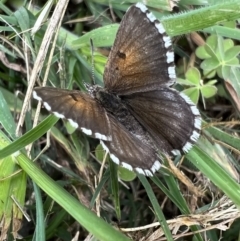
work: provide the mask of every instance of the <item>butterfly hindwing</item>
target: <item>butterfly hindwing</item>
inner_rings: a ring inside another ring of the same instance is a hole
[[[110,122],[110,127],[112,131],[112,141],[102,141],[102,144],[105,150],[107,150],[110,154],[111,159],[116,163],[121,165],[126,168],[130,170],[134,170],[142,174],[150,176],[156,171],[160,168],[161,164],[160,165],[160,160],[157,152],[150,146],[145,144],[139,139],[133,135],[120,123],[113,117],[109,116]]]
[[[167,87],[158,90],[132,94],[123,98],[124,101],[133,115],[150,134],[156,143],[159,150],[169,155],[176,150],[187,152],[199,136],[201,121],[200,114],[196,107],[186,95],[181,94],[175,90]]]

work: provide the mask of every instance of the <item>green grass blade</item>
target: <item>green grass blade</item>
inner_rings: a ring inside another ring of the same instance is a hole
[[[239,207],[240,207],[240,185],[233,179],[231,177],[227,171],[225,170],[202,150],[198,147],[194,146],[192,151],[189,152],[186,156],[197,168],[215,184],[221,190]]]
[[[48,117],[43,121],[36,127],[29,131],[21,137],[1,150],[0,151],[0,159],[1,159],[18,151],[25,147],[27,145],[37,140],[38,139],[48,131],[58,120],[58,118],[52,115]]]
[[[96,237],[100,240],[105,241],[112,241],[114,236],[114,241],[130,241],[127,237],[118,231],[103,220],[95,215],[94,213],[84,206],[76,199],[60,186],[57,184],[47,175],[41,170],[30,160],[22,154],[16,157],[18,163],[21,167],[31,178],[36,184],[54,200],[61,206],[73,217],[85,228]]]

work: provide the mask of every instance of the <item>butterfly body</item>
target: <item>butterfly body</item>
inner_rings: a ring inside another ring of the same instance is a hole
[[[64,90],[48,87],[36,88],[33,93],[34,98],[43,102],[46,109],[61,118],[67,119],[74,127],[79,128],[87,135],[100,140],[105,150],[109,152],[111,159],[116,163],[130,170],[134,170],[145,175],[151,175],[161,167],[161,161],[160,152],[169,156],[176,153],[189,151],[198,138],[201,126],[201,118],[198,110],[188,97],[172,88],[176,77],[174,63],[174,57],[171,40],[167,35],[163,26],[143,4],[139,3],[130,8],[123,17],[104,71],[104,87],[96,86],[87,86],[88,93],[82,91]]]

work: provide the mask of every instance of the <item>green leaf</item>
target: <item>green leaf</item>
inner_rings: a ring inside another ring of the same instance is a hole
[[[206,85],[201,88],[201,93],[204,98],[209,98],[214,96],[217,92],[217,88],[214,86],[212,86]]]
[[[217,66],[218,68],[220,64],[218,60],[216,59],[210,58],[205,60],[201,63],[200,67],[204,70],[213,70],[217,68]]]
[[[151,202],[155,212],[155,214],[157,218],[160,223],[166,237],[168,241],[173,241],[173,238],[166,221],[165,216],[164,216],[160,206],[159,205],[158,201],[146,177],[140,174],[137,174],[141,182],[144,187]]]
[[[211,70],[205,69],[207,70],[203,70],[203,76],[206,78],[210,79],[214,77],[215,77],[216,73],[216,70]]]
[[[217,82],[217,80],[211,80],[206,83],[203,85],[215,85]]]
[[[228,80],[230,83],[232,87],[233,87],[239,98],[240,100],[240,68],[238,68],[232,67],[231,70],[231,72]]]
[[[20,7],[14,14],[17,20],[22,32],[23,32],[26,39],[26,41],[28,45],[29,48],[30,46],[30,49],[33,49],[32,44],[30,33],[30,32],[26,30],[29,30],[31,27],[30,22],[29,13],[26,8],[22,7]]]
[[[169,36],[178,36],[185,33],[185,34],[194,31],[201,30],[205,28],[211,27],[220,23],[221,22],[235,20],[239,18],[240,6],[240,1],[236,0],[229,1],[219,2],[214,5],[195,9],[188,12],[181,13],[181,14],[162,19],[161,21],[165,27],[166,31]]]
[[[224,48],[224,42],[222,37],[221,36],[217,36],[218,45],[218,49],[217,47],[216,51],[220,62],[222,62],[224,58],[224,51],[225,53]]]
[[[211,35],[207,38],[206,43],[205,47],[206,46],[209,46],[212,50],[213,48],[213,51],[217,49],[218,42],[217,41],[217,35]],[[207,52],[207,49],[206,50]],[[212,54],[211,55],[212,57]]]
[[[195,86],[195,84],[194,84],[190,81],[187,79],[185,79],[177,78],[176,82],[179,84],[189,86]]]
[[[226,64],[230,66],[231,64],[231,67],[234,67],[234,65],[237,67],[239,67],[239,59],[238,58],[234,58],[230,60],[226,63]]]
[[[26,133],[15,141],[10,144],[1,150],[0,151],[0,159],[1,159],[16,152],[17,152],[23,148],[27,145],[35,141],[47,132],[58,120],[58,118],[54,116],[49,116],[37,126],[31,130]]]
[[[204,150],[200,148],[195,145],[191,150],[186,156],[192,157],[191,158],[191,160],[199,160],[192,163],[218,187],[239,207],[240,207],[240,201],[239,196],[240,190],[240,186],[229,174],[226,170],[225,170],[217,163],[207,154],[206,154]]]
[[[136,177],[136,173],[120,166],[119,165],[118,170],[119,178],[124,181],[128,182],[133,181]]]
[[[101,162],[102,162],[105,156],[105,152],[106,153],[101,144],[97,145],[97,146],[95,150],[95,155],[97,159]],[[109,155],[108,154],[106,158],[108,159],[106,161],[108,162],[110,158],[109,159]]]
[[[19,226],[13,225],[13,220],[19,220],[19,223],[23,218],[23,213],[21,209],[16,207],[15,199],[17,201],[20,207],[24,206],[25,197],[26,191],[25,193],[27,182],[27,177],[26,173],[22,171],[16,163],[14,154],[4,158],[0,158],[0,198],[1,202],[0,209],[0,218],[5,221],[1,225],[1,236],[3,233],[3,231],[8,230],[11,226],[11,231],[17,233],[19,230]],[[0,129],[0,151],[5,148],[9,145],[10,141],[6,135]]]
[[[109,162],[110,171],[111,189],[114,203],[116,215],[119,221],[121,218],[120,199],[119,190],[118,176],[117,173],[118,167],[113,161]]]
[[[85,34],[76,40],[73,41],[70,47],[73,49],[78,49],[86,45],[89,45],[90,43],[90,38],[91,40],[92,38],[94,47],[107,47],[112,46],[114,40],[116,35],[116,33],[119,27],[119,24],[111,24],[113,25],[109,25],[102,27],[101,27]]]
[[[204,46],[206,51],[211,57],[213,59],[216,61],[218,61],[219,60],[217,55],[216,48],[211,46],[207,44]]]
[[[218,72],[220,77],[221,75],[223,79],[228,79],[230,75],[231,67],[229,66],[223,66],[221,69],[220,68]]]
[[[16,128],[15,122],[9,108],[8,104],[5,99],[1,91],[0,92],[0,123],[6,132],[14,139],[16,138],[15,134]]]
[[[107,223],[101,218],[100,218],[93,212],[86,207],[78,200],[72,196],[62,187],[55,182],[47,175],[34,163],[25,156],[20,154],[17,158],[18,163],[21,167],[29,176],[41,189],[61,206],[75,219],[86,229],[96,237],[100,240],[108,241],[112,241],[113,236],[115,241],[130,241],[130,239]]]
[[[206,59],[211,57],[211,55],[206,51],[205,46],[206,45],[202,46],[201,46],[196,49],[196,53],[195,51],[197,57],[201,59]]]
[[[182,92],[184,93],[191,99],[193,103],[197,104],[199,99],[199,89],[195,87],[191,87],[187,89]]]
[[[200,83],[201,78],[200,73],[198,69],[193,67],[193,68],[188,69],[188,70],[185,75],[185,76],[188,80],[188,81],[192,83],[192,85],[199,85]]]
[[[224,52],[225,52],[233,47],[234,47],[234,43],[232,39],[225,39],[224,41],[223,39]]]

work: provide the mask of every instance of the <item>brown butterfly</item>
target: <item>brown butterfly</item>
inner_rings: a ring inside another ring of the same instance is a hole
[[[74,127],[79,128],[86,134],[94,138],[100,139],[104,149],[108,151],[112,160],[130,170],[134,170],[141,174],[150,176],[161,167],[161,160],[159,152],[169,155],[176,154],[180,151],[187,152],[198,139],[201,125],[201,119],[199,111],[187,96],[171,88],[176,79],[174,60],[174,55],[171,40],[167,35],[163,26],[143,4],[138,3],[129,8],[122,20],[104,72],[104,88],[95,85],[88,88],[88,92],[69,90],[64,90],[50,87],[36,88],[33,93],[34,98],[43,102],[46,109],[60,118],[67,119]]]

